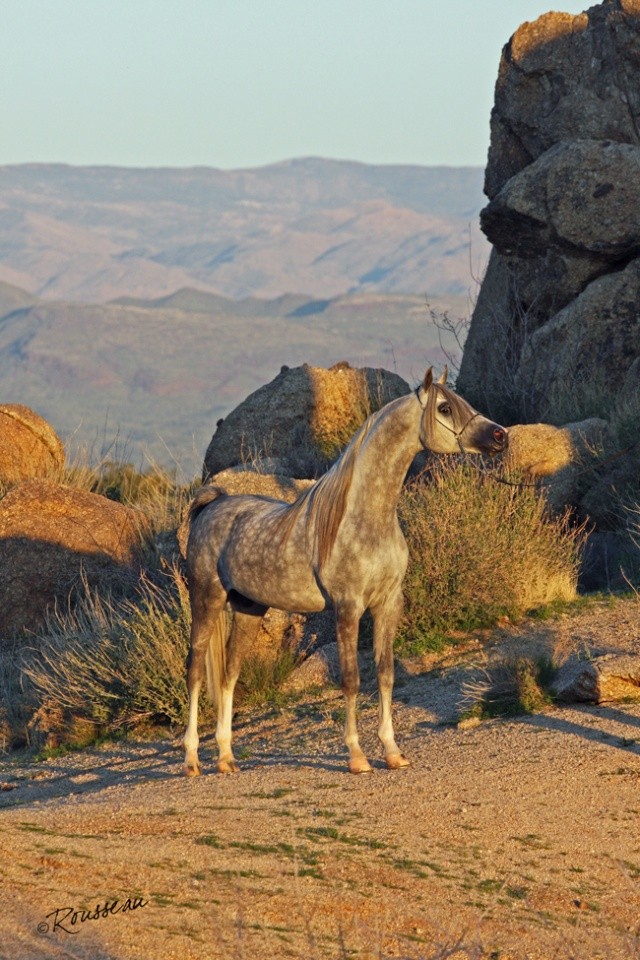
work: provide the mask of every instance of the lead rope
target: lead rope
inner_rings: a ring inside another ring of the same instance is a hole
[[[436,418],[437,422],[456,437],[461,454],[467,464],[477,473],[492,480],[493,482],[519,488],[534,488],[538,489],[543,486],[547,486],[559,481],[563,478],[557,476],[543,477],[534,482],[512,481],[496,476],[492,472],[482,469],[471,459],[469,454],[462,445],[460,438],[471,422],[481,414],[477,412],[469,418],[460,430],[456,431]],[[586,467],[575,473],[574,478],[588,473],[595,473],[597,469],[619,459],[637,447],[640,443],[640,439],[595,464]],[[420,387],[415,388],[415,394],[423,411],[425,407],[421,402],[419,393]]]

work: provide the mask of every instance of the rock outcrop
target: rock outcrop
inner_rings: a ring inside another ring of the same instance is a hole
[[[603,445],[603,460],[592,480],[598,487],[597,506],[602,516],[622,518],[625,503],[640,502],[640,449],[626,426],[640,418],[640,81],[640,0],[606,0],[577,16],[552,12],[520,27],[503,49],[495,92],[485,190],[490,202],[481,214],[481,226],[494,247],[470,326],[457,386],[469,401],[502,423],[575,423],[591,416],[610,420],[609,441]],[[593,515],[594,497],[584,490],[581,513]],[[602,506],[616,499],[616,509]]]
[[[119,587],[133,576],[146,526],[145,518],[140,512],[97,495],[58,485],[46,480],[29,480],[13,488],[0,502],[0,642],[24,629],[33,630],[43,623],[47,612],[57,604],[64,608],[73,594],[85,584],[105,588]]]
[[[491,199],[514,176],[558,142],[587,139],[637,144],[640,124],[640,88],[637,71],[640,52],[640,0],[606,0],[579,15],[550,12],[533,21],[522,24],[503,49],[495,91],[495,99],[491,119],[491,140],[485,178],[485,191]]]
[[[337,641],[321,646],[299,665],[295,669],[284,684],[284,689],[288,692],[295,692],[307,690],[316,687],[323,687],[331,684],[336,685],[340,683],[340,666],[338,646]],[[362,658],[358,654],[358,662],[360,668]]]
[[[504,48],[496,86],[485,187],[490,202],[481,215],[482,229],[495,247],[472,321],[458,382],[461,393],[502,421],[559,420],[558,392],[571,386],[576,410],[562,409],[565,419],[578,419],[581,396],[599,380],[603,408],[614,399],[640,352],[640,89],[637,67],[640,56],[640,0],[607,0],[579,16],[551,13],[521,26]]]
[[[295,368],[284,367],[276,378],[253,393],[219,424],[206,452],[202,478],[207,479],[223,470],[248,461],[274,457],[280,461],[282,472],[295,477],[312,477],[322,470],[335,458],[370,412],[409,391],[409,386],[402,378],[385,370],[351,368],[348,363],[339,363],[329,369],[313,367],[306,364]]]
[[[572,658],[560,667],[552,685],[552,691],[555,698],[563,702],[603,703],[624,700],[640,700],[640,656],[608,654],[589,660]]]
[[[53,428],[41,417],[28,407],[18,404],[0,404],[0,483],[9,486],[25,479],[49,476],[63,466],[65,457],[63,445]]]

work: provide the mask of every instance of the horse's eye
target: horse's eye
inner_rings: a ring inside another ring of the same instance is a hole
[[[451,408],[449,404],[443,401],[438,407],[438,412],[445,416],[449,416],[451,413]]]

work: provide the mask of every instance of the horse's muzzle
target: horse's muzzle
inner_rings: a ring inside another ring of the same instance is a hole
[[[476,437],[476,443],[478,448],[486,454],[492,457],[504,452],[508,445],[508,431],[498,424],[490,422],[484,425],[483,429],[480,435]]]
[[[504,452],[508,445],[508,430],[497,425],[493,425],[491,432],[491,445],[494,452],[497,453]]]

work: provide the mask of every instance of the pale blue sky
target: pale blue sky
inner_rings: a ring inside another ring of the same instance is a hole
[[[485,165],[489,133],[489,115],[501,47],[518,25],[554,7],[550,0],[355,0],[0,0],[0,164],[38,161],[143,166],[181,166],[250,167],[298,156],[313,155],[378,163]],[[590,6],[585,0],[560,0],[556,7],[574,14]]]

